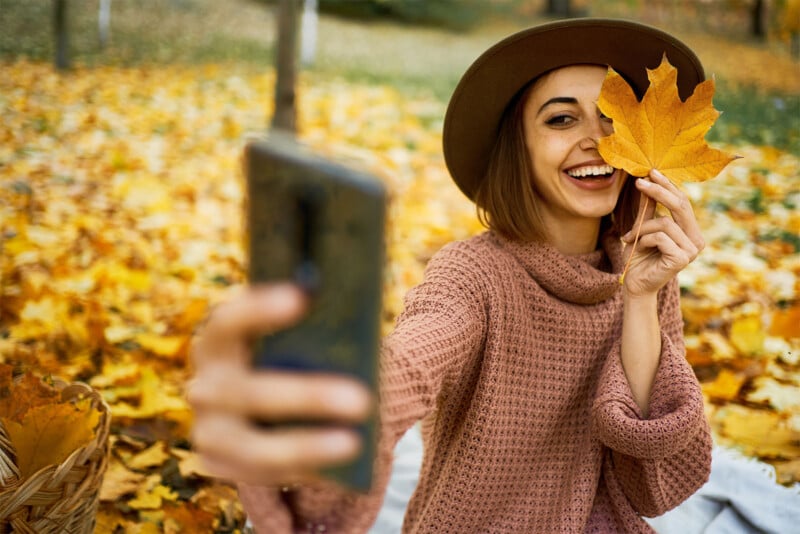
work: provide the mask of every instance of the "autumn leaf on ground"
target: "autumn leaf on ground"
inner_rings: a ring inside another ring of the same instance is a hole
[[[700,83],[685,103],[680,100],[677,89],[677,71],[664,56],[661,65],[655,70],[648,69],[649,86],[641,102],[637,100],[632,89],[622,77],[611,68],[602,86],[597,105],[602,113],[613,120],[614,133],[599,140],[598,150],[605,161],[614,167],[623,169],[633,176],[647,176],[652,169],[657,169],[677,183],[706,180],[715,176],[729,163],[737,157],[709,147],[703,138],[720,114],[713,106],[712,102],[715,86],[713,78]]]

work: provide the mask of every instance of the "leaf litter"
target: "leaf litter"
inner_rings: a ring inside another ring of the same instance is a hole
[[[191,414],[182,394],[191,369],[186,357],[191,337],[210,307],[241,288],[244,279],[241,214],[242,194],[241,153],[246,140],[262,136],[271,114],[272,72],[225,66],[116,68],[100,67],[58,75],[47,65],[22,61],[5,65],[0,90],[4,110],[0,122],[0,358],[20,370],[88,381],[103,394],[113,410],[112,459],[103,489],[97,532],[233,532],[243,526],[244,515],[232,486],[206,477],[190,449]],[[701,256],[680,275],[688,359],[701,380],[716,441],[773,464],[782,483],[800,481],[800,408],[793,400],[800,392],[800,243],[800,161],[797,156],[766,146],[738,145],[734,150],[744,158],[729,164],[714,181],[683,184],[694,204],[708,244]],[[424,264],[445,243],[481,232],[473,207],[450,181],[440,153],[442,102],[402,94],[387,87],[301,78],[298,95],[300,139],[328,155],[365,165],[386,182],[391,192],[387,239],[388,261],[384,294],[383,327],[388,332],[400,310],[404,293],[421,280]]]

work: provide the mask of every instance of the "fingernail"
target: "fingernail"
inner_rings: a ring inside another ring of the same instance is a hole
[[[345,387],[338,387],[330,397],[331,404],[338,410],[348,414],[357,418],[366,417],[370,409],[370,396],[366,389],[358,386],[349,385]]]
[[[298,308],[302,306],[303,299],[303,295],[297,287],[291,284],[285,283],[280,283],[271,287],[266,294],[266,298],[262,298],[263,305],[273,310],[277,308],[282,312],[295,312]]]
[[[342,429],[327,431],[324,440],[324,445],[329,453],[338,456],[350,456],[354,455],[360,450],[361,444],[360,438],[352,431]]]
[[[656,176],[662,179],[667,179],[665,175],[658,170],[656,169],[652,169],[652,173]]]
[[[632,234],[633,233],[629,232],[622,236],[622,240],[628,242],[626,241],[630,241]]]
[[[637,185],[644,188],[648,188],[652,185],[649,181],[642,178],[638,178],[640,179],[637,179]]]

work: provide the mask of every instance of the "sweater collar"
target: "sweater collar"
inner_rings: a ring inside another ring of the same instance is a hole
[[[587,254],[575,255],[566,255],[557,250],[553,245],[545,242],[527,242],[513,241],[497,234],[493,233],[502,248],[508,251],[517,260],[542,288],[562,300],[577,304],[595,304],[609,299],[620,290],[619,278],[623,268],[622,247],[619,236],[614,232],[608,231],[601,239],[602,248]]]

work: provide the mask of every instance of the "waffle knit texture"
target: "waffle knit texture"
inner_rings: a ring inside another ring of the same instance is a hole
[[[425,450],[418,486],[409,504],[403,533],[635,533],[654,532],[639,516],[658,516],[682,502],[708,480],[712,445],[699,384],[685,357],[677,280],[671,281],[658,295],[662,354],[652,390],[648,417],[644,419],[631,394],[621,363],[622,293],[618,278],[624,265],[618,236],[605,235],[602,249],[586,255],[565,256],[549,244],[512,242],[488,231],[473,238],[446,246],[430,260],[422,283],[409,292],[394,332],[385,339],[381,356],[380,435],[374,490],[368,495],[360,495],[326,484],[283,492],[275,488],[240,486],[241,500],[259,534],[291,532],[364,533],[378,513],[389,476],[393,447],[408,428],[421,419]]]

